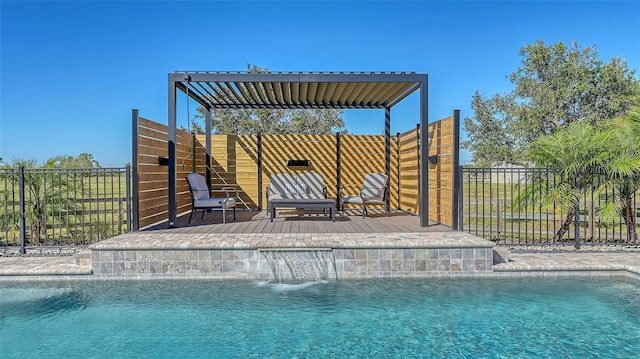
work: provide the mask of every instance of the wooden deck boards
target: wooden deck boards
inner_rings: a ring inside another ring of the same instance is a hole
[[[435,224],[428,227],[420,227],[419,217],[401,212],[393,212],[387,217],[383,211],[370,210],[370,216],[363,219],[359,210],[346,210],[344,217],[337,211],[335,222],[332,222],[329,216],[322,213],[301,214],[295,211],[282,210],[278,212],[274,222],[270,222],[269,214],[265,211],[237,211],[236,221],[229,215],[226,223],[222,224],[222,213],[218,211],[206,213],[201,221],[199,216],[189,224],[188,219],[188,213],[177,218],[175,231],[194,234],[207,233],[346,233],[391,233],[414,232],[443,232],[452,231],[449,227],[439,224]],[[167,229],[167,223],[162,223],[143,230]]]

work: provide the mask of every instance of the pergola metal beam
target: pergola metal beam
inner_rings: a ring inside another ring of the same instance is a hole
[[[265,108],[321,108],[344,109],[360,108],[381,109],[392,106],[417,89],[417,80],[420,75],[403,73],[301,73],[297,74],[287,73],[268,73],[264,74],[236,73],[185,72],[169,74],[169,78],[177,83],[178,88],[185,91],[188,83],[191,90],[189,96],[205,107],[232,109]]]
[[[407,82],[408,83],[415,83],[418,76],[424,76],[419,74],[404,72],[396,73],[392,72],[376,73],[356,72],[344,73],[346,72],[336,73],[332,72],[322,73],[258,73],[236,72],[210,72],[188,71],[178,71],[169,74],[169,81],[183,81],[185,73],[190,76],[192,82],[276,82],[305,83],[360,82],[393,83]]]

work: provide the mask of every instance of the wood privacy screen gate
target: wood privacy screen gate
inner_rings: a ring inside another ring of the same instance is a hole
[[[266,190],[270,175],[277,173],[288,173],[295,174],[305,171],[316,171],[324,177],[329,197],[336,197],[339,186],[352,187],[350,193],[356,193],[366,173],[385,172],[385,139],[383,135],[211,135],[211,156],[207,159],[204,135],[193,136],[182,130],[178,130],[176,147],[177,179],[177,202],[178,214],[190,211],[191,202],[186,177],[188,173],[195,172],[205,175],[213,189],[225,186],[234,186],[240,190],[239,209],[263,209],[266,204]],[[138,213],[136,220],[134,215],[134,230],[168,220],[168,205],[167,126],[140,117],[134,109],[133,123],[134,136],[134,212]],[[429,147],[429,220],[456,228],[457,200],[454,196],[459,110],[454,115],[430,124],[427,132]],[[419,148],[421,129],[417,128],[392,137],[390,156],[390,207],[416,214],[420,213],[419,202]],[[308,166],[297,166],[289,160],[308,160]]]

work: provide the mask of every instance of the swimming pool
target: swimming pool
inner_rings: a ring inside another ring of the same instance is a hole
[[[604,357],[631,358],[640,354],[640,283],[625,277],[609,278],[581,278],[380,280],[309,282],[293,285],[247,282],[181,281],[95,281],[44,283],[0,283],[0,346],[3,358],[141,357],[154,358],[286,358],[304,357],[321,358],[400,358],[415,357],[438,358],[518,357],[575,358]]]

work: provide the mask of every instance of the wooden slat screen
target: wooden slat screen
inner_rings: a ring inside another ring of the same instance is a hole
[[[234,187],[238,189],[240,197],[238,208],[250,209],[254,209],[258,207],[258,203],[257,199],[258,193],[257,136],[213,135],[211,137],[211,188],[215,190],[224,187]],[[206,139],[206,135],[197,135],[198,146],[202,149],[202,155],[198,157],[199,166],[197,172],[205,175],[205,159],[206,151],[205,147]]]
[[[437,164],[429,164],[429,177],[428,181],[429,193],[429,219],[433,220],[451,227],[453,224],[453,201],[455,161],[454,136],[454,117],[451,116],[429,124],[427,133],[429,137],[429,156],[437,156]]]
[[[235,136],[229,135],[211,135],[211,163],[212,187],[233,186],[239,189],[241,199],[238,208],[255,209],[266,204],[266,188],[269,184],[269,177],[276,173],[290,173],[294,175],[304,171],[316,171],[324,177],[329,197],[335,198],[337,194],[336,151],[336,135],[262,135],[262,189],[258,191],[258,137],[250,135]],[[140,228],[168,219],[168,167],[158,165],[158,157],[167,157],[168,127],[140,117],[138,145],[138,158],[140,198]],[[427,133],[429,137],[429,156],[438,156],[438,162],[429,166],[429,219],[452,226],[453,205],[454,141],[453,117],[449,117],[429,125]],[[391,149],[390,201],[392,209],[396,207],[414,213],[419,214],[419,136],[421,131],[417,128],[392,138]],[[341,183],[349,194],[356,194],[366,173],[385,172],[385,141],[383,135],[340,135]],[[178,214],[190,210],[190,198],[185,177],[191,171],[206,175],[205,135],[192,136],[178,129],[176,149]],[[304,160],[310,161],[310,167],[287,167],[288,160]]]
[[[453,180],[455,159],[454,136],[454,118],[452,116],[429,124],[427,131],[429,147],[428,153],[430,157],[438,158],[436,164],[429,163],[429,177],[428,181],[429,195],[429,219],[449,226],[453,225],[453,195],[454,185]],[[417,128],[398,135],[398,145],[400,193],[399,208],[416,214],[420,214],[419,201],[419,137],[422,131]]]
[[[336,149],[336,135],[264,135],[262,139],[262,206],[266,206],[266,188],[269,184],[269,179],[272,174],[287,173],[294,175],[306,171],[315,171],[323,176],[329,197],[337,198]],[[236,186],[241,194],[241,207],[252,209],[258,208],[259,201],[257,160],[258,154],[257,136],[247,135],[236,136],[212,135],[211,165],[212,169],[212,187],[229,186]],[[371,172],[384,172],[384,136],[343,135],[341,139],[342,185],[354,185],[357,190],[362,184],[365,174]],[[392,208],[397,202],[397,156],[396,145],[392,140],[391,147],[391,202]],[[288,160],[309,160],[310,167],[287,167]],[[205,136],[197,136],[198,146],[204,146]]]
[[[142,228],[168,219],[168,166],[159,165],[159,157],[168,157],[168,127],[141,117],[139,121],[138,152],[137,164],[138,168],[139,227]],[[178,130],[176,148],[178,213],[190,210],[191,202],[187,184],[185,179],[186,175],[192,171],[194,157],[192,153],[194,146],[194,142],[192,138],[187,132]]]
[[[263,185],[263,201],[266,205],[266,187],[269,183],[269,178],[272,174],[283,173],[289,173],[293,175],[307,171],[313,171],[321,174],[324,178],[324,182],[328,192],[328,197],[335,198],[337,194],[336,185],[336,137],[333,135],[266,135],[262,137],[262,161],[263,177],[262,181]],[[308,160],[310,166],[306,167],[288,167],[286,163],[290,160]]]
[[[383,135],[343,135],[341,138],[341,183],[346,194],[358,194],[359,188],[363,185],[364,176],[368,173],[385,173],[385,140]],[[398,201],[397,162],[397,156],[396,143],[392,139],[391,144],[391,164],[390,187],[390,203],[392,208],[395,208]]]
[[[419,131],[417,128],[398,135],[398,145],[400,194],[399,208],[409,212],[419,214],[419,150],[418,139]]]

